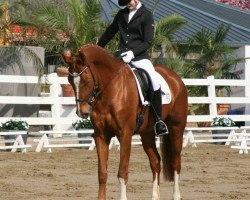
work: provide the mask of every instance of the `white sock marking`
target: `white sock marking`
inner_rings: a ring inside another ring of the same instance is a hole
[[[126,191],[126,187],[125,180],[122,178],[118,178],[120,183],[120,200],[127,200]]]
[[[156,177],[153,183],[152,199],[153,200],[159,200],[160,198],[160,193],[158,179],[158,173],[156,173]]]
[[[179,175],[176,170],[174,173],[174,185],[173,196],[173,200],[180,200],[181,198],[179,186]]]

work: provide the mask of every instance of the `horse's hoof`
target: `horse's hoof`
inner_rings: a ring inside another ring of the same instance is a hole
[[[173,200],[180,200],[183,199],[179,196],[175,196],[174,195]]]

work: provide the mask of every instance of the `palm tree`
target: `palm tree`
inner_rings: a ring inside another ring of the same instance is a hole
[[[168,57],[173,58],[174,53],[178,51],[177,50],[176,42],[174,42],[174,37],[177,31],[187,24],[187,21],[182,17],[178,15],[175,14],[170,16],[165,17],[155,23],[155,33],[152,48],[152,52],[159,51],[159,49],[161,53],[158,57],[158,58],[162,58],[166,56],[166,52]]]
[[[176,15],[171,15],[164,18],[160,20],[155,23],[155,34],[152,47],[152,56],[154,59],[154,64],[159,64],[165,66],[166,66],[176,72],[179,76],[184,77],[187,72],[185,71],[187,71],[185,67],[185,61],[183,57],[179,56],[178,50],[178,46],[179,42],[175,39],[175,35],[178,30],[179,30],[188,23],[184,18],[180,16],[175,14]],[[157,52],[161,52],[157,56],[153,55]]]
[[[0,5],[0,45],[2,45],[0,49],[0,53],[1,61],[0,60],[1,72],[2,72],[9,67],[15,68],[17,66],[21,69],[23,69],[23,64],[21,61],[21,57],[24,57],[27,61],[31,60],[33,61],[33,65],[37,70],[38,74],[40,75],[44,73],[44,68],[42,62],[38,56],[30,49],[23,46],[14,46],[15,44],[13,41],[13,35],[10,29],[10,26],[16,23],[16,22],[20,16],[24,11],[27,4],[24,0],[16,2],[11,3],[10,4],[8,0],[4,0]]]
[[[6,45],[7,43],[7,30],[9,23],[8,7],[8,3],[9,2],[5,1],[0,4],[0,45]]]
[[[221,24],[217,28],[216,32],[214,33],[210,30],[206,29],[202,29],[195,34],[193,38],[190,39],[184,47],[185,48],[180,48],[180,53],[182,57],[186,57],[188,63],[192,78],[205,78],[208,76],[213,75],[219,79],[237,79],[239,78],[238,74],[232,72],[233,69],[238,62],[241,62],[245,59],[235,57],[235,53],[233,49],[228,45],[224,42],[230,28],[229,26],[225,27],[225,26]],[[194,59],[187,59],[190,54],[194,54]]]
[[[20,68],[22,72],[24,70],[24,66],[22,60],[23,57],[26,61],[32,61],[33,65],[36,70],[38,76],[40,81],[41,76],[45,73],[45,69],[41,60],[30,48],[23,46],[2,46],[0,49],[0,55],[1,59],[0,63],[1,69],[0,67],[0,72],[4,73],[7,68],[12,68],[14,72],[16,66]]]
[[[66,48],[76,51],[80,48],[85,44],[90,43],[96,43],[102,31],[101,14],[100,6],[98,0],[85,0],[84,3],[80,0],[66,0],[65,3],[52,4],[48,1],[32,5],[31,12],[26,18],[23,18],[17,23],[23,26],[27,26],[32,27],[37,30],[37,37],[33,42],[45,48],[47,53],[52,56],[60,57],[62,50]]]
[[[10,25],[14,23],[15,22],[17,18],[15,17],[21,12],[19,12],[24,5],[25,4],[23,1],[19,2],[15,2],[10,4],[8,0],[5,0],[0,3],[0,45],[10,45],[11,41],[10,42],[11,38]],[[15,16],[14,14],[10,16],[10,13],[15,13]]]
[[[184,78],[206,78],[212,74],[216,79],[238,79],[240,78],[238,74],[234,72],[234,68],[236,67],[237,63],[243,62],[245,58],[240,58],[236,57],[233,49],[228,45],[224,42],[230,28],[229,26],[219,25],[217,28],[216,32],[211,32],[213,31],[207,29],[203,29],[197,32],[194,37],[188,40],[187,44],[180,46],[183,48],[179,48],[179,52],[182,57],[186,59],[185,67],[186,71]],[[207,87],[189,87],[189,94],[196,96],[207,96]],[[216,90],[217,95],[223,96],[231,93],[230,87],[217,87]],[[203,113],[208,109],[207,105],[199,105],[192,108],[197,113]]]
[[[239,79],[239,75],[233,71],[238,63],[243,62],[245,58],[240,58],[236,57],[233,49],[224,42],[230,28],[223,25],[219,25],[215,33],[207,29],[203,29],[195,34],[193,38],[188,41],[188,43],[181,53],[182,56],[187,58],[187,55],[193,53],[196,57],[195,59],[187,60],[187,70],[188,72],[186,77],[191,78],[205,78],[208,76],[213,75],[217,79]],[[218,93],[230,93],[230,87],[218,87],[217,90]],[[198,92],[203,95],[206,95],[206,91],[204,91],[200,88],[198,91],[196,87],[196,91],[191,91],[196,93]]]

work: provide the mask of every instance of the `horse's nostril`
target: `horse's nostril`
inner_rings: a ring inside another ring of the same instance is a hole
[[[86,119],[87,118],[89,117],[89,113],[84,113],[83,112],[82,117]]]

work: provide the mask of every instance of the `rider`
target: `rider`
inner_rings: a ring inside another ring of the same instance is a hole
[[[121,57],[125,63],[131,63],[138,68],[142,68],[147,71],[151,79],[153,87],[153,97],[151,103],[153,108],[154,116],[156,122],[155,127],[155,132],[157,136],[161,136],[167,134],[168,130],[166,124],[161,120],[162,116],[162,104],[160,83],[158,81],[155,69],[149,58],[147,51],[151,44],[153,39],[154,29],[154,22],[152,13],[138,0],[119,0],[118,2],[120,6],[127,6],[123,9],[119,10],[114,19],[112,23],[106,30],[99,40],[97,44],[103,48],[113,37],[119,30],[120,36],[119,48],[115,53],[115,57]]]

